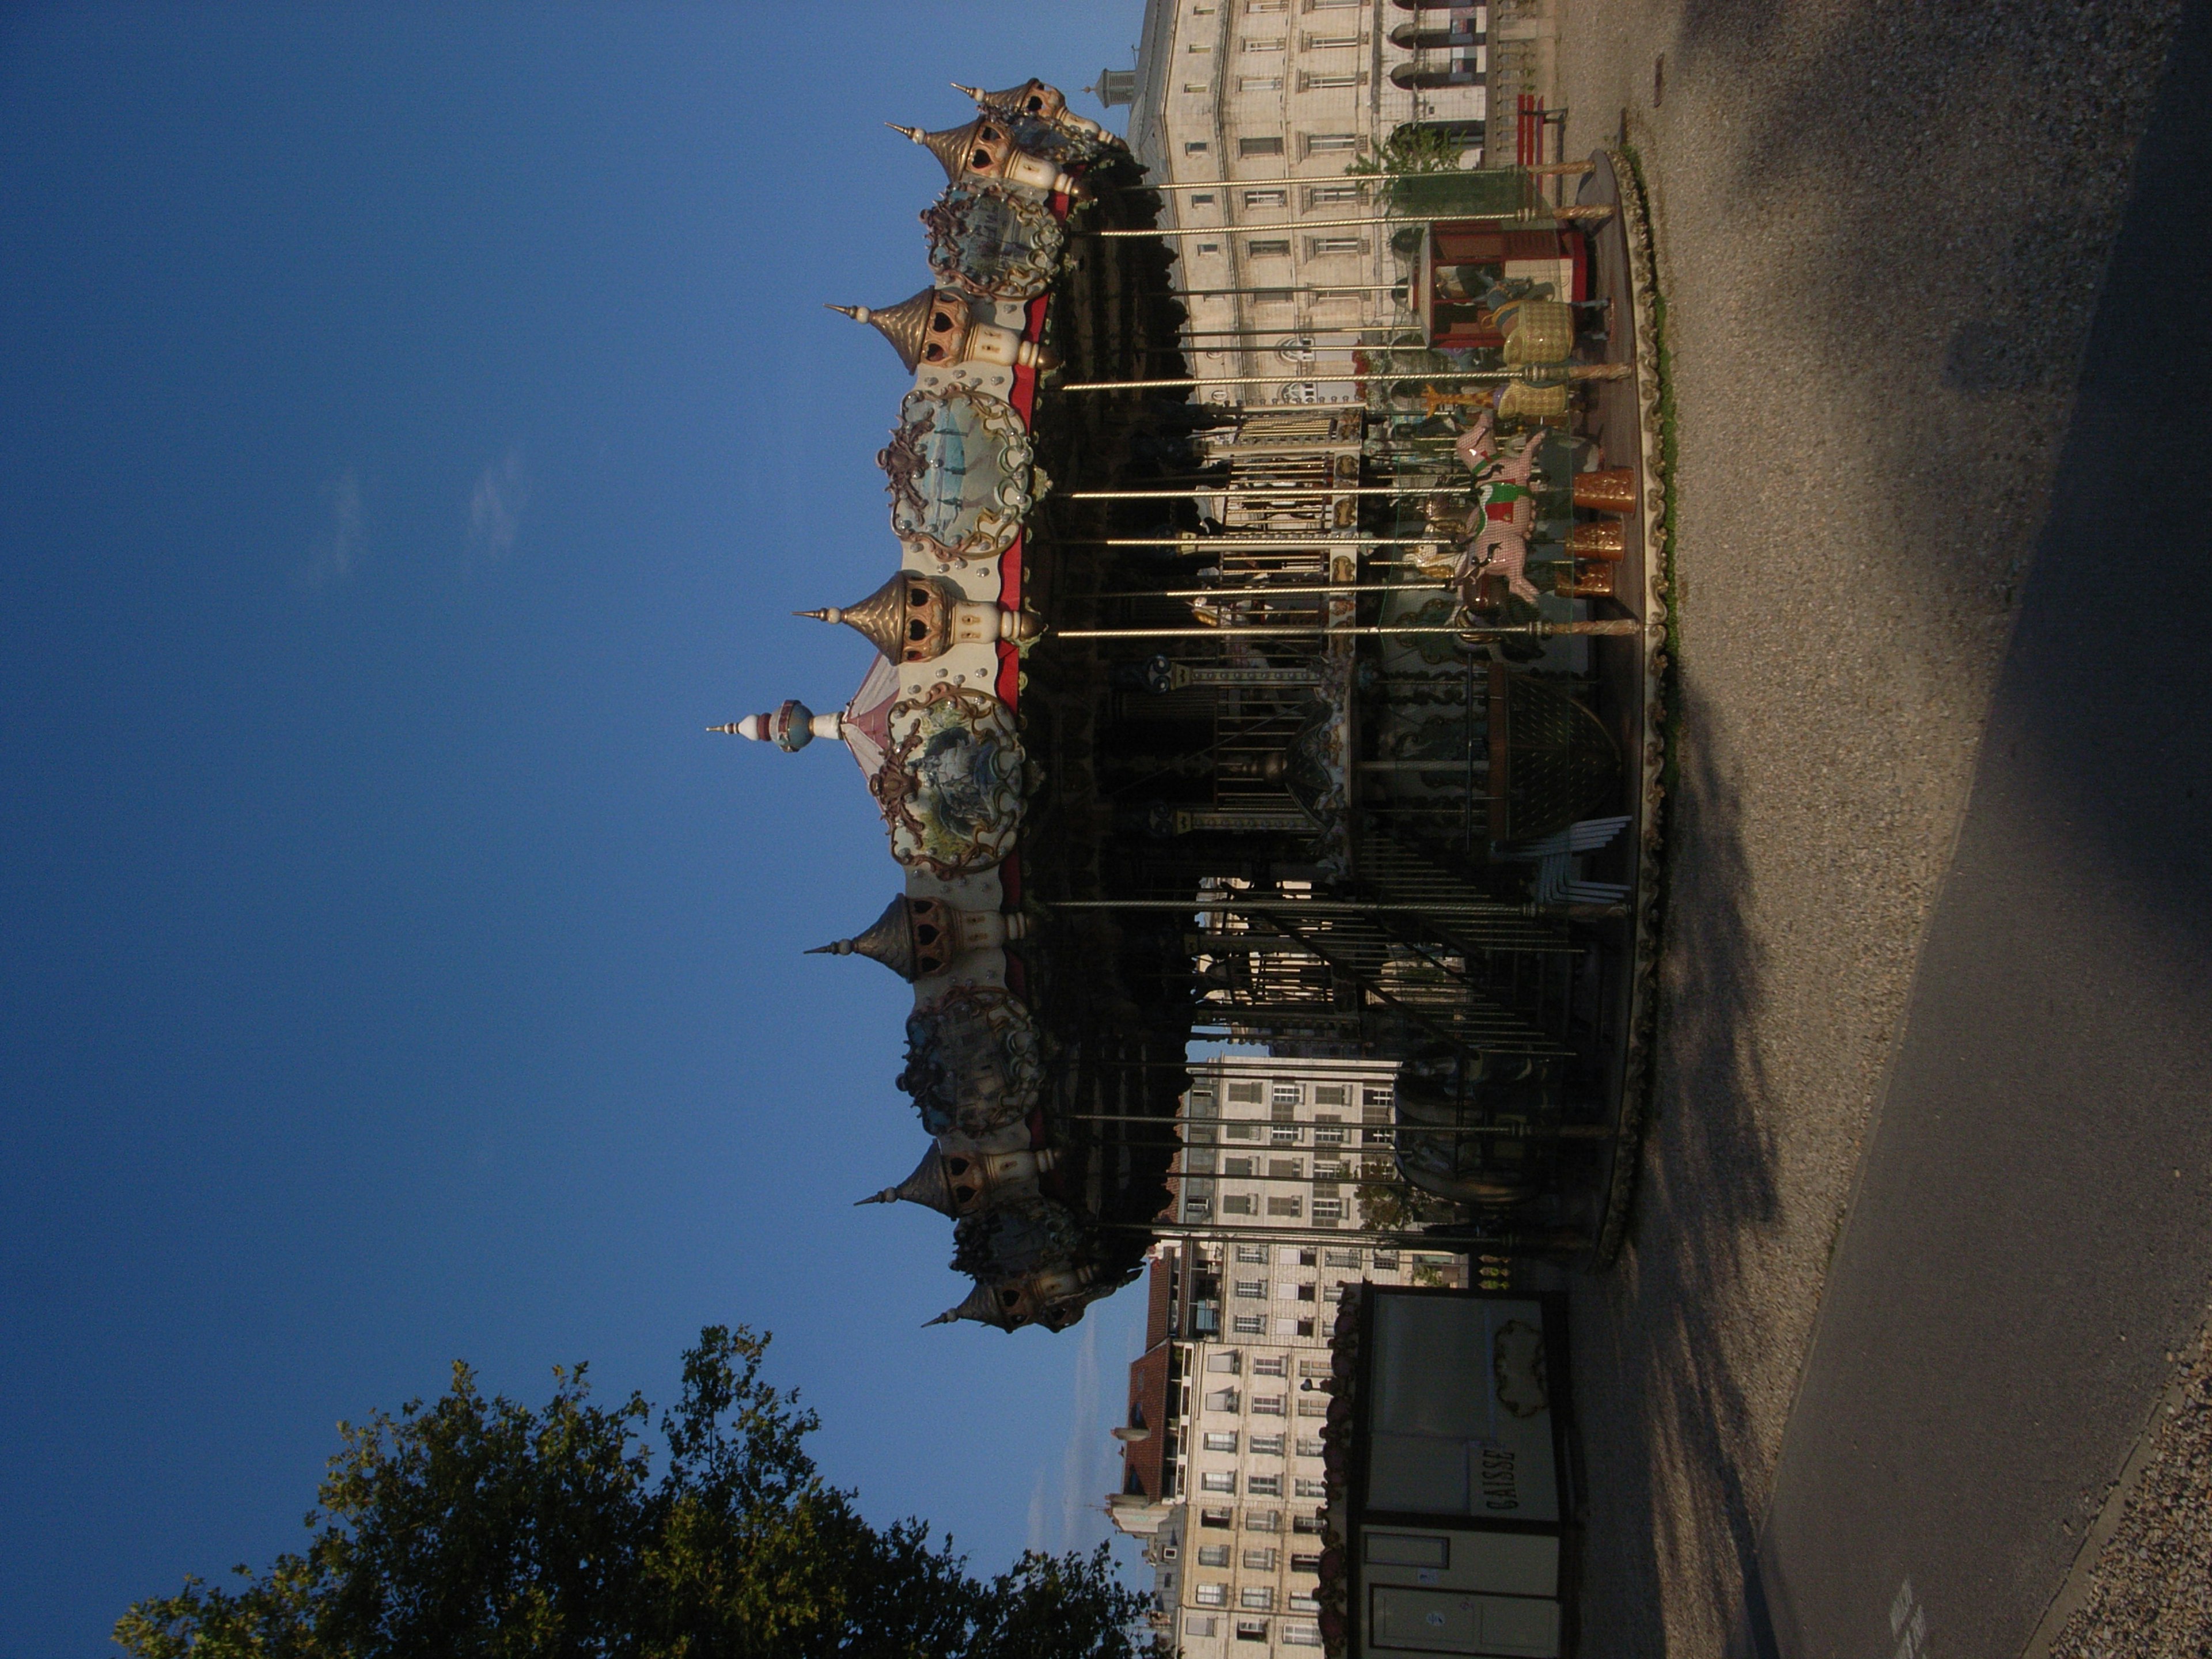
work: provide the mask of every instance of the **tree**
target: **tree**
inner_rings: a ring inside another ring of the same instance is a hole
[[[988,1583],[969,1576],[964,1559],[912,1517],[878,1530],[859,1514],[853,1494],[825,1485],[803,1444],[819,1419],[760,1379],[767,1336],[711,1326],[685,1358],[681,1397],[659,1422],[664,1467],[655,1479],[648,1403],[638,1394],[611,1409],[592,1401],[585,1366],[556,1370],[552,1397],[542,1412],[479,1392],[470,1369],[458,1363],[446,1395],[340,1428],[343,1444],[321,1482],[308,1545],[229,1590],[188,1578],[179,1594],[136,1603],[118,1623],[115,1640],[137,1659],[416,1659],[416,1656],[637,1659],[1137,1659],[1132,1629],[1146,1600],[1115,1580],[1108,1549],[1053,1558],[1031,1553]]]

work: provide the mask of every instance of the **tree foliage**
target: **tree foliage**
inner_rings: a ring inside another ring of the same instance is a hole
[[[983,1582],[919,1519],[875,1528],[858,1511],[853,1494],[824,1484],[803,1443],[819,1419],[760,1378],[766,1336],[712,1326],[686,1355],[679,1401],[660,1420],[661,1471],[654,1475],[649,1404],[638,1394],[610,1408],[592,1401],[585,1366],[556,1372],[553,1395],[542,1412],[481,1393],[469,1368],[458,1364],[446,1395],[340,1428],[343,1445],[322,1479],[307,1546],[228,1589],[188,1578],[179,1594],[136,1603],[117,1624],[115,1640],[137,1659],[1136,1659],[1132,1629],[1144,1599],[1115,1581],[1105,1546],[1089,1556],[1025,1554],[1010,1571]]]

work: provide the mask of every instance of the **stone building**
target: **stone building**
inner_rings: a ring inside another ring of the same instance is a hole
[[[1315,1616],[1322,1498],[1320,1431],[1328,1397],[1318,1385],[1328,1375],[1328,1313],[1344,1281],[1456,1283],[1458,1258],[1381,1246],[1358,1235],[1355,1189],[1361,1154],[1378,1152],[1377,1176],[1388,1168],[1395,1066],[1389,1062],[1235,1055],[1195,1064],[1185,1102],[1186,1169],[1177,1195],[1181,1226],[1166,1228],[1150,1263],[1146,1353],[1131,1365],[1127,1421],[1113,1431],[1122,1443],[1125,1480],[1108,1506],[1120,1528],[1141,1539],[1154,1574],[1154,1629],[1191,1659],[1319,1647]]]
[[[1411,6],[1403,0],[1150,0],[1133,86],[1101,80],[1102,95],[1130,94],[1130,145],[1155,183],[1171,185],[1164,222],[1192,234],[1179,239],[1178,285],[1188,297],[1193,366],[1198,375],[1292,375],[1310,367],[1315,377],[1261,388],[1214,387],[1206,396],[1215,403],[1334,401],[1352,395],[1349,383],[1327,375],[1358,329],[1405,319],[1401,270],[1382,226],[1343,222],[1376,216],[1374,191],[1346,174],[1350,166],[1376,158],[1395,134],[1415,130],[1460,148],[1469,165],[1486,149],[1489,8],[1480,5]]]

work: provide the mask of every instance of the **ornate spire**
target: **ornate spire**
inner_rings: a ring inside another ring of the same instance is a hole
[[[990,1291],[979,1282],[962,1302],[925,1324],[925,1328],[966,1320],[993,1325],[1003,1329],[1012,1328],[1000,1310]]]
[[[770,714],[747,716],[737,721],[707,728],[710,732],[739,736],[753,741],[769,741],[792,753],[805,746],[816,737],[842,738],[842,716],[836,714],[815,715],[803,702],[789,699]]]
[[[911,1174],[900,1183],[856,1202],[860,1205],[907,1201],[919,1204],[950,1217],[957,1213],[945,1173],[941,1155],[933,1144]]]
[[[910,982],[921,975],[916,958],[916,943],[909,900],[902,893],[893,899],[878,917],[862,934],[810,950],[807,954],[864,955],[879,962]]]
[[[950,181],[957,183],[964,174],[972,140],[981,119],[961,127],[931,132],[892,123],[885,123],[915,143],[930,150],[939,160]]]
[[[909,580],[905,572],[890,576],[877,591],[851,606],[832,606],[794,614],[831,623],[843,623],[867,638],[884,658],[895,664],[904,659]]]
[[[935,289],[928,288],[891,307],[876,309],[863,306],[851,307],[831,305],[826,307],[874,327],[889,341],[909,372],[919,369]]]

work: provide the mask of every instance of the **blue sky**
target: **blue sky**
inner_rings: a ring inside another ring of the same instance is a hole
[[[964,118],[950,80],[1082,85],[1132,58],[1139,3],[935,5],[12,9],[0,26],[0,1310],[2,1656],[97,1653],[125,1601],[293,1545],[337,1419],[439,1389],[456,1357],[498,1389],[540,1397],[553,1364],[587,1358],[605,1391],[669,1397],[679,1351],[703,1322],[746,1320],[777,1334],[775,1368],[824,1413],[817,1454],[875,1516],[928,1515],[994,1569],[1027,1540],[1056,1547],[1099,1535],[1120,1382],[1142,1309],[1126,1295],[1066,1336],[919,1327],[959,1293],[941,1218],[849,1201],[906,1173],[923,1139],[894,1078],[906,988],[871,964],[799,954],[872,918],[897,879],[860,776],[840,751],[769,754],[701,730],[793,695],[834,708],[866,670],[865,644],[787,613],[867,593],[896,560],[873,460],[903,386],[889,349],[820,304],[894,301],[925,281],[918,214],[942,186],[935,163],[879,125]]]

